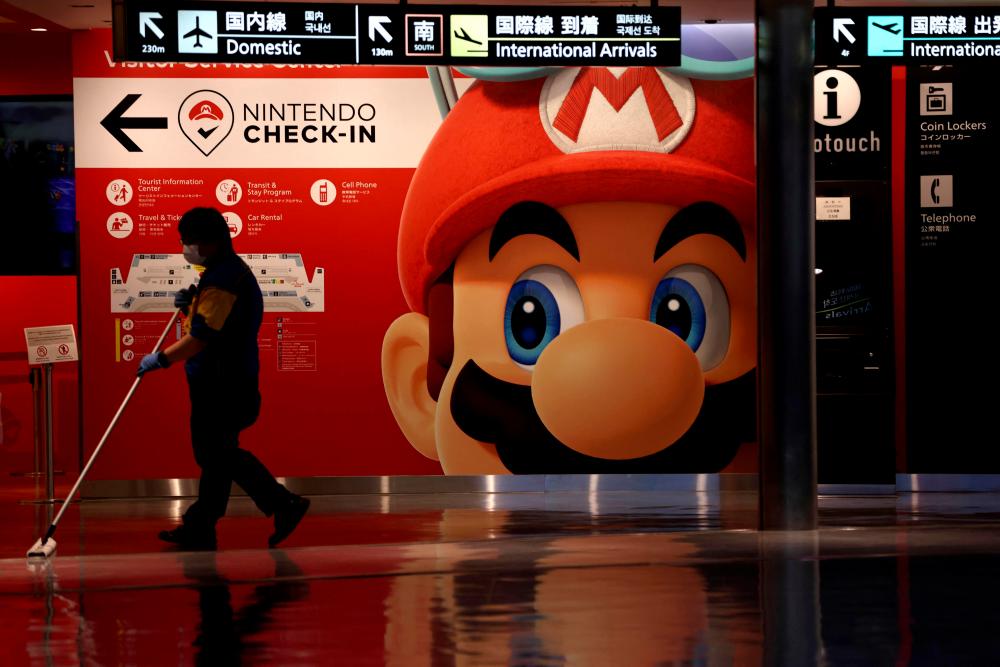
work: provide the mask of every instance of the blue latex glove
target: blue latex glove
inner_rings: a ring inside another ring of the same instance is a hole
[[[161,353],[146,354],[141,361],[137,370],[137,375],[140,377],[149,372],[163,368],[165,368],[169,365],[166,361],[165,355]]]
[[[174,307],[181,310],[186,316],[190,307],[198,290],[197,286],[192,284],[189,287],[180,289],[175,293],[174,300]]]

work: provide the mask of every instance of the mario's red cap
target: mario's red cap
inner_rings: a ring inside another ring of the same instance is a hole
[[[519,201],[537,201],[556,207],[585,202],[632,201],[670,204],[681,207],[700,201],[712,201],[727,207],[751,234],[755,217],[752,79],[726,82],[692,81],[651,68],[569,68],[545,78],[513,83],[478,83],[466,92],[433,138],[413,178],[402,212],[398,250],[399,275],[406,299],[413,310],[425,313],[427,289],[451,264],[469,240],[493,226],[502,212]]]
[[[205,99],[193,106],[189,112],[189,119],[194,120],[209,119],[218,121],[222,119],[224,114],[219,106],[209,100]]]

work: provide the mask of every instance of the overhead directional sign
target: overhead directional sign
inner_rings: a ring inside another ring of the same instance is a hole
[[[114,13],[115,59],[132,61],[315,64],[449,64],[523,66],[585,65],[624,66],[675,66],[680,64],[680,8],[672,7],[529,6],[340,4],[276,2],[176,2],[172,0],[123,0]]]
[[[995,61],[1000,55],[1000,7],[902,7],[867,7],[863,9],[817,8],[815,14],[816,62],[823,65],[858,64],[875,61],[935,64],[976,59]]]

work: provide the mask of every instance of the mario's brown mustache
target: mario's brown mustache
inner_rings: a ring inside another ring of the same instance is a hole
[[[683,473],[717,473],[732,461],[741,443],[754,440],[756,436],[755,370],[727,383],[706,387],[702,408],[690,429],[676,442],[660,451],[640,458],[621,460],[602,459],[580,453],[560,441],[548,431],[538,415],[531,397],[531,387],[502,381],[487,373],[470,359],[458,374],[451,396],[451,411],[455,422],[464,433],[475,440],[495,445],[501,462],[514,474]]]

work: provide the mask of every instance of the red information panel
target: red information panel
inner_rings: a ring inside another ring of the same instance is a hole
[[[389,324],[407,309],[400,290],[396,264],[396,240],[400,211],[412,173],[441,119],[423,68],[298,67],[163,64],[128,66],[111,61],[110,30],[76,34],[74,46],[78,214],[80,223],[84,425],[85,451],[90,453],[132,382],[139,359],[151,349],[172,313],[172,292],[197,280],[197,274],[183,259],[175,225],[182,213],[195,206],[217,206],[229,223],[235,247],[253,269],[264,293],[266,316],[260,335],[262,416],[244,435],[243,443],[281,476],[416,474],[440,473],[440,465],[418,454],[404,439],[387,406],[379,368],[382,338]],[[145,379],[91,476],[96,479],[193,477],[197,474],[188,439],[188,402],[182,371],[171,369]],[[179,337],[179,327],[169,333],[168,343]]]

